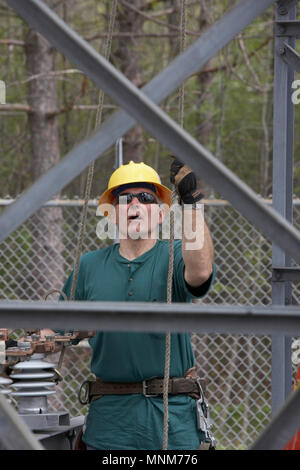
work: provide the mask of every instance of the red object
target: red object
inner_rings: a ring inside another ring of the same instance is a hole
[[[284,450],[300,450],[300,428],[298,431],[292,438],[289,442],[284,448]],[[295,391],[300,385],[300,365],[299,365],[296,376],[295,380],[294,389]]]

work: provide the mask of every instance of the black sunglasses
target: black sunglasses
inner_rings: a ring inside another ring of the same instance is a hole
[[[136,197],[140,203],[145,204],[152,204],[156,203],[157,204],[158,202],[155,197],[155,196],[150,193],[146,192],[141,192],[139,193],[134,193],[136,194],[130,193],[124,193],[117,196],[116,200],[117,204],[130,204],[132,200]]]

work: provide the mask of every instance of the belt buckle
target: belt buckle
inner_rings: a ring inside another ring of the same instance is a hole
[[[147,388],[150,386],[146,384],[148,383],[147,382],[152,379],[147,379],[142,381],[142,392],[145,397],[156,397],[160,394],[152,394],[147,393]]]

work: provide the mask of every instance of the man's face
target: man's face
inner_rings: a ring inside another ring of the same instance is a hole
[[[132,187],[122,191],[116,199],[115,203],[116,213],[116,221],[119,231],[119,238],[143,239],[154,238],[158,238],[157,232],[159,224],[161,224],[163,216],[158,201],[158,196],[152,191],[146,188],[136,188]],[[140,201],[138,198],[139,194]]]

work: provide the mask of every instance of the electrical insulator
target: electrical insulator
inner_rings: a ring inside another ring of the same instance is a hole
[[[13,381],[12,387],[17,391],[12,392],[10,395],[16,397],[18,404],[18,410],[20,414],[37,414],[48,413],[48,408],[47,397],[56,393],[53,389],[56,384],[53,380],[56,374],[54,370],[55,364],[44,360],[45,354],[40,354],[36,353],[31,356],[29,360],[22,361],[16,364],[12,367],[13,371],[10,377]],[[23,348],[27,346],[26,344],[22,344]]]

